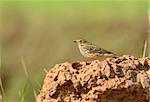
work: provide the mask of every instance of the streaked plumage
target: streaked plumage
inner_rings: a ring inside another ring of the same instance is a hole
[[[114,54],[113,53],[106,50],[102,48],[97,47],[96,45],[83,39],[81,39],[73,41],[77,43],[81,54],[86,57],[91,58],[107,57],[112,57],[116,55]]]

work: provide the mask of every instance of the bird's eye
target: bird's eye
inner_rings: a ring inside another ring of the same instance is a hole
[[[92,48],[88,49],[91,50],[92,50]]]
[[[80,39],[80,44],[82,42]]]

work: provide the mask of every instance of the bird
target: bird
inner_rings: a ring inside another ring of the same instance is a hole
[[[85,57],[88,58],[96,59],[94,58],[98,59],[96,58],[102,58],[113,57],[117,54],[115,54],[102,48],[100,48],[96,45],[93,43],[86,41],[88,40],[82,39],[78,39],[73,41],[73,42],[77,43],[80,53]]]

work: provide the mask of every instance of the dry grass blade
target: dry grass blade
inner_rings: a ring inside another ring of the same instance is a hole
[[[149,26],[148,32],[149,30],[148,35],[148,41],[147,39],[148,45],[148,56],[150,56],[150,0],[147,1],[149,1],[148,8],[148,25],[149,23],[148,28]]]
[[[48,73],[48,71],[45,67],[44,69],[44,72],[47,73]]]
[[[149,0],[149,4],[148,13],[148,19],[149,23],[148,36],[148,41],[147,39],[148,47],[148,56],[150,56],[150,0]]]
[[[33,93],[36,101],[37,98],[37,94],[35,89],[33,89]]]
[[[147,45],[147,40],[145,40],[144,47],[143,51],[142,58],[146,57]]]
[[[2,92],[2,95],[0,96],[1,99],[0,99],[0,102],[2,100],[2,96],[4,96],[4,99],[6,100],[6,102],[8,102],[4,89],[2,82],[1,76],[0,76],[0,87]],[[0,72],[1,72],[2,64],[1,62],[2,60],[1,60],[1,56],[0,56]],[[1,75],[1,74],[0,75]]]
[[[2,95],[3,95],[5,100],[7,101],[5,102],[8,102],[5,92],[3,86],[1,78],[0,79],[0,86],[2,91]]]
[[[23,57],[21,57],[21,61],[25,74],[28,79],[29,77],[29,76],[25,62]]]

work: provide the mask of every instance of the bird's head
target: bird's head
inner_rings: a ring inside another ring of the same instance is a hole
[[[79,39],[72,41],[74,42],[81,45],[86,43],[88,42],[84,39]]]

